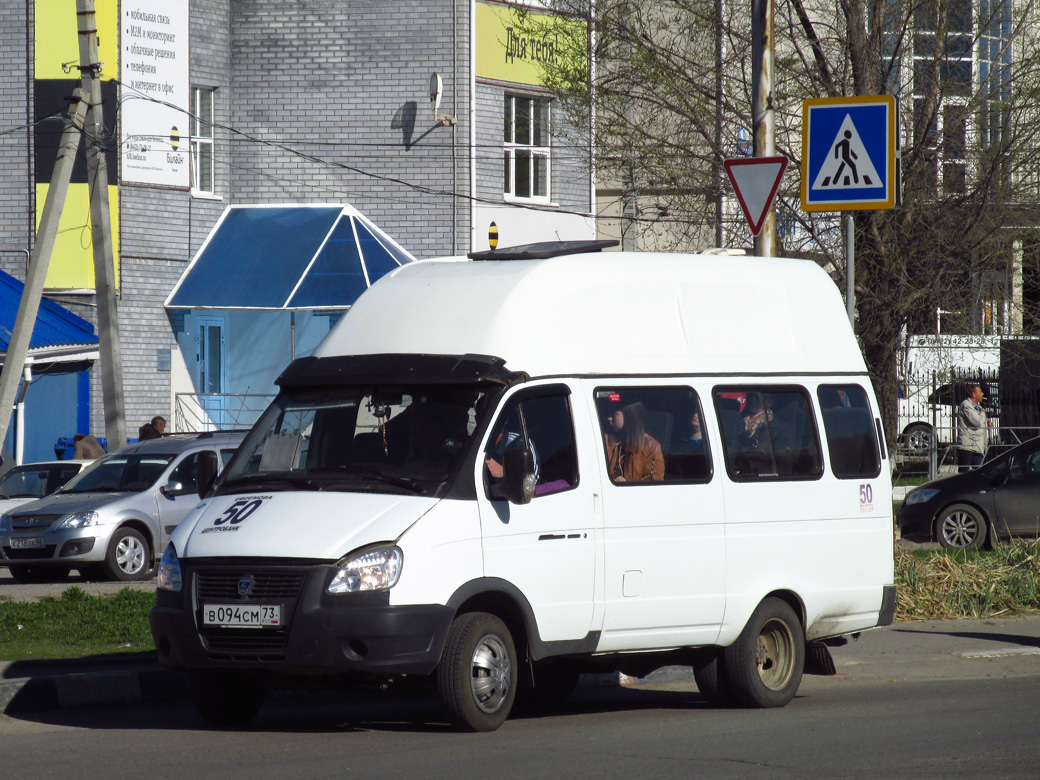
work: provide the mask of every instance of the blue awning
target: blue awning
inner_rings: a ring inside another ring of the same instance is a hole
[[[290,205],[286,206],[232,206],[228,207],[164,304],[168,308],[275,310],[321,309],[347,309],[378,278],[415,258],[350,205]]]
[[[91,323],[58,304],[42,298],[29,344],[30,354],[38,350],[50,350],[63,347],[95,347],[100,342]],[[16,317],[24,289],[24,283],[0,270],[0,352],[6,352],[9,346]]]

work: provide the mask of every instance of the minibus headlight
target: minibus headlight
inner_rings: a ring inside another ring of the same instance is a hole
[[[180,591],[182,587],[182,578],[181,569],[174,545],[169,543],[162,557],[158,571],[157,584],[158,589],[170,591]]]
[[[397,546],[366,549],[354,554],[339,564],[337,571],[327,589],[330,594],[349,593],[389,589],[395,585],[399,578],[403,561],[403,553]]]
[[[84,511],[70,514],[64,517],[58,527],[60,529],[76,529],[99,525],[100,524],[99,515],[96,511]]]
[[[911,491],[906,497],[904,502],[908,505],[912,505],[920,503],[924,503],[935,497],[940,491],[937,489],[918,489]]]

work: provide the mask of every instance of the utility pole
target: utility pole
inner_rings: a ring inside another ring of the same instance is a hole
[[[10,425],[11,415],[36,319],[52,252],[87,112],[89,96],[83,89],[76,89],[73,94],[74,102],[70,105],[56,161],[40,221],[39,228],[26,275],[26,280],[0,376],[0,443],[5,439]]]
[[[125,407],[123,393],[119,327],[115,295],[114,264],[106,161],[107,137],[103,119],[99,54],[94,0],[77,0],[77,10],[82,87],[89,95],[88,130],[86,143],[98,325],[100,343],[99,348],[107,449],[111,452],[126,445]]]
[[[773,0],[752,0],[753,90],[752,98],[753,142],[753,157],[775,157],[775,112],[773,104],[774,48],[774,11]],[[771,207],[766,215],[762,228],[754,243],[756,256],[775,257],[777,249],[777,231],[775,209]]]

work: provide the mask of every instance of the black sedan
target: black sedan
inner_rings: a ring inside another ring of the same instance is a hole
[[[915,542],[936,542],[948,549],[974,549],[1013,537],[1037,538],[1040,531],[1040,438],[1034,438],[1004,453],[973,471],[957,474],[927,483],[909,492],[898,511],[897,516],[902,538]]]

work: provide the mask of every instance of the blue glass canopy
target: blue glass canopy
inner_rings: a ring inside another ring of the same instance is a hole
[[[192,308],[281,310],[349,308],[370,285],[383,275],[415,258],[349,205],[292,205],[288,206],[234,206],[228,207],[164,304],[169,308]]]

